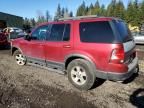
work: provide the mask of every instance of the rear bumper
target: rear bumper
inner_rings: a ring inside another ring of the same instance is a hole
[[[137,56],[132,62],[132,63],[128,65],[128,72],[120,73],[115,72],[111,72],[97,71],[96,76],[100,78],[109,80],[118,81],[123,81],[129,78],[135,73],[137,73],[138,60]]]

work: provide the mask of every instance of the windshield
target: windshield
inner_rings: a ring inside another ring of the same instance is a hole
[[[121,38],[123,42],[127,42],[128,41],[133,40],[133,37],[130,31],[125,22],[121,21],[114,21],[115,26],[116,24],[116,28],[117,28],[120,35],[120,39]]]

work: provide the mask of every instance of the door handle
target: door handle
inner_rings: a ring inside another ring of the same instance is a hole
[[[71,46],[69,45],[63,45],[63,48],[71,48]]]

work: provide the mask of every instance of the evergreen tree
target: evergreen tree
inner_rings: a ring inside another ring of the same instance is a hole
[[[25,31],[30,29],[31,27],[30,20],[27,18],[25,18],[23,24],[23,28]]]
[[[82,16],[86,15],[86,11],[85,10],[86,8],[84,0],[83,3],[78,7],[76,15],[78,16]]]
[[[62,8],[61,14],[63,19],[65,12],[65,8]]]
[[[140,20],[140,9],[138,3],[138,1],[136,0],[133,2],[129,1],[131,2],[129,2],[126,14],[126,18],[127,22],[131,24],[133,26],[140,26],[141,21]]]
[[[132,17],[134,17],[133,25],[138,26],[140,26],[141,21],[140,20],[140,7],[138,3],[138,0],[135,0],[133,4],[133,12],[136,14]]]
[[[99,17],[100,14],[100,10],[101,12],[100,8],[101,10],[100,5],[98,0],[97,0],[93,9],[92,14],[93,15],[98,15]]]
[[[71,17],[73,17],[73,12],[71,11],[69,15]]]
[[[78,7],[76,15],[78,16],[87,15],[96,15],[105,16],[114,17],[118,17],[124,20],[129,23],[133,26],[139,26],[143,24],[144,22],[144,0],[140,3],[138,3],[138,0],[129,0],[129,2],[127,7],[126,9],[122,1],[123,0],[111,0],[111,1],[107,8],[105,8],[105,5],[100,6],[99,3],[99,1],[97,0],[94,6],[91,2],[90,6],[87,7],[85,4],[84,0],[83,3]]]
[[[30,22],[31,24],[30,23],[31,27],[35,27],[36,26],[36,22],[34,18],[31,18]]]
[[[107,16],[114,17],[115,15],[116,2],[116,0],[112,0],[110,4],[108,5],[107,12]]]
[[[92,12],[94,8],[93,4],[91,3],[87,13],[87,15],[92,15]]]
[[[144,24],[144,0],[143,0],[140,7],[140,15],[141,25]]]
[[[58,5],[55,17],[54,16],[54,20],[56,20],[63,17],[62,14],[62,12],[60,4],[58,4]]]
[[[64,11],[64,18],[66,18],[70,16],[67,8],[65,8]]]
[[[106,12],[105,5],[102,5],[100,11],[100,16],[106,16]]]
[[[86,5],[85,11],[85,15],[88,15],[89,9],[88,5],[87,7]]]
[[[131,16],[134,16],[133,10],[134,12],[134,10],[132,2],[131,1],[128,3],[128,7],[126,13],[126,19],[128,23],[132,23],[133,21],[133,17]]]
[[[46,12],[46,17],[45,15],[46,18],[47,23],[50,19],[51,21],[51,17],[48,10]]]
[[[37,24],[41,24],[42,23],[47,22],[45,16],[42,11],[38,10],[40,11],[37,11]]]
[[[24,24],[26,25],[30,25],[30,20],[27,18],[24,19]]]
[[[115,12],[114,10],[115,14],[115,18],[116,17],[123,19],[125,18],[125,8],[123,2],[120,0],[116,3],[115,8]]]

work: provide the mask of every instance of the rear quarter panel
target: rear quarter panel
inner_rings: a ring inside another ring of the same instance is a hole
[[[111,57],[111,52],[113,48],[114,46],[115,48],[115,46],[111,44],[95,43],[84,43],[80,41],[79,25],[80,22],[79,21],[75,21],[75,22],[74,26],[75,24],[74,31],[75,31],[74,34],[74,50],[75,48],[74,52],[76,53],[80,53],[78,54],[84,55],[90,58],[95,64],[97,69],[103,70],[107,70],[108,66],[107,68],[107,65],[109,61],[110,55]],[[103,68],[104,67],[106,68]]]

